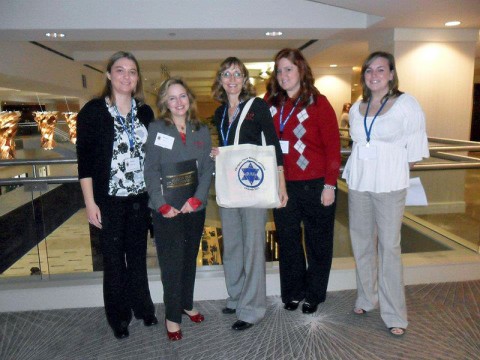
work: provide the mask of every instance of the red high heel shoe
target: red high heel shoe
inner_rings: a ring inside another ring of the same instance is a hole
[[[182,337],[182,333],[181,329],[177,331],[170,332],[168,329],[167,325],[167,321],[165,318],[165,326],[167,333],[168,339],[172,341],[174,341],[181,340],[183,336]]]
[[[184,310],[183,309],[183,314],[187,315],[190,319],[192,322],[199,323],[203,322],[205,319],[205,317],[200,313],[195,314],[197,315],[190,315]]]

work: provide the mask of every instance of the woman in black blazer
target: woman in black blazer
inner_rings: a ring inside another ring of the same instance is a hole
[[[106,316],[116,338],[121,339],[129,336],[128,326],[132,318],[132,313],[138,319],[143,319],[144,326],[150,326],[158,323],[149,289],[146,266],[147,231],[149,222],[148,201],[143,173],[145,156],[144,149],[147,136],[147,127],[154,117],[152,109],[143,103],[143,90],[139,66],[137,61],[131,53],[117,51],[109,60],[107,65],[106,84],[101,96],[88,102],[79,113],[77,123],[77,145],[78,171],[89,223],[100,229],[100,239],[103,258],[104,276],[103,292]]]
[[[160,120],[154,122],[149,126],[145,165],[145,178],[150,199],[148,204],[152,209],[156,245],[164,292],[165,314],[165,325],[169,339],[174,341],[182,338],[180,327],[182,314],[188,315],[191,321],[198,323],[204,321],[204,316],[192,307],[196,268],[196,260],[205,222],[207,198],[214,167],[213,161],[210,157],[211,141],[208,127],[200,122],[196,115],[195,97],[185,82],[179,78],[170,78],[163,83],[159,91],[157,104],[160,111]]]

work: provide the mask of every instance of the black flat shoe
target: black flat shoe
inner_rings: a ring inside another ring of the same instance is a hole
[[[122,328],[124,327],[117,329],[113,329],[114,335],[117,339],[123,339],[129,337],[129,333],[128,328]]]
[[[236,310],[231,308],[226,307],[222,309],[222,313],[225,314],[233,314],[237,311]]]
[[[151,326],[158,324],[158,320],[155,315],[148,315],[144,317],[143,320],[144,325],[148,327]]]
[[[232,326],[232,329],[237,330],[244,330],[249,328],[253,326],[253,324],[241,320],[237,320]]]
[[[305,302],[302,307],[302,312],[305,314],[311,314],[316,312],[318,305],[319,304],[313,304],[306,302]]]
[[[291,301],[286,303],[285,302],[284,309],[291,311],[293,311],[297,309],[299,305],[300,301],[297,300],[293,300],[295,301]]]

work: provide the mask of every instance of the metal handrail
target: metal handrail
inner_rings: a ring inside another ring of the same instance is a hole
[[[431,142],[453,144],[449,146],[429,146],[430,152],[444,159],[455,161],[463,161],[460,163],[448,163],[444,162],[428,163],[419,163],[414,165],[413,170],[418,171],[455,169],[480,169],[480,159],[461,155],[441,153],[447,151],[480,151],[480,142],[466,141],[451,139],[430,137],[427,139]],[[4,186],[8,185],[43,184],[45,183],[52,184],[73,183],[78,181],[78,176],[35,177],[31,178],[0,178],[0,185]],[[77,164],[77,158],[45,159],[18,159],[0,160],[0,166],[23,166],[52,165]],[[351,149],[341,149],[341,154],[348,157],[351,153]],[[343,172],[343,165],[339,170]]]
[[[26,178],[6,178],[0,179],[0,186],[18,185],[41,184],[47,183],[48,184],[55,184],[74,183],[79,181],[78,176],[60,176],[56,177],[48,177]]]
[[[68,164],[73,164],[77,163],[77,158],[66,158],[54,159],[50,159],[44,158],[46,159],[16,159],[0,160],[0,166],[10,166],[33,165],[47,165]]]

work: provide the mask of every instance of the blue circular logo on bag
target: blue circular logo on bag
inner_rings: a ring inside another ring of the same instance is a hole
[[[257,162],[250,160],[246,160],[239,168],[238,173],[238,177],[241,184],[248,188],[255,188],[259,186],[263,182],[264,178],[264,172],[261,166]]]

